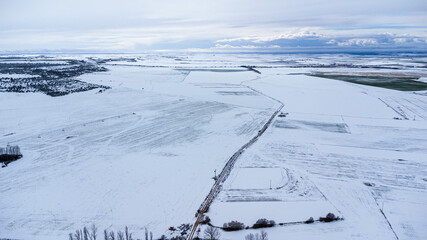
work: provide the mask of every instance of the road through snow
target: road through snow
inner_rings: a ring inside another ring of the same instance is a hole
[[[205,212],[207,211],[215,196],[220,190],[223,182],[226,180],[234,164],[243,151],[249,147],[255,142],[257,141],[259,137],[263,135],[263,134],[271,124],[273,120],[282,109],[284,105],[281,101],[276,99],[261,92],[241,83],[241,85],[246,87],[260,94],[276,101],[280,104],[279,108],[275,111],[269,119],[258,132],[256,136],[255,136],[249,141],[235,152],[230,158],[217,178],[207,197],[201,205],[197,212],[197,218],[187,239],[192,240],[195,233],[197,229],[199,224],[203,217]]]

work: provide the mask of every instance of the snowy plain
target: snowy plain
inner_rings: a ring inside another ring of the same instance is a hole
[[[318,79],[313,77],[299,75],[285,78],[275,75],[251,82],[250,86],[285,102],[285,109],[289,114],[284,118],[276,120],[273,128],[246,152],[238,162],[229,180],[230,187],[225,187],[212,207],[212,220],[219,218],[218,226],[224,219],[233,218],[250,226],[259,218],[271,219],[281,223],[306,220],[310,217],[317,219],[331,212],[345,220],[332,223],[317,223],[312,226],[302,225],[285,226],[269,231],[270,239],[397,239],[423,239],[427,237],[425,218],[427,211],[426,173],[427,139],[427,128],[425,112],[427,105],[425,97],[410,93],[351,84],[339,81]],[[281,168],[288,173],[285,178],[289,181],[281,189],[269,189],[268,182],[273,177],[265,173],[264,190],[247,190],[250,186],[234,187],[233,178],[239,179],[239,169],[254,168]],[[249,212],[253,209],[254,214],[247,213],[239,219],[237,212],[240,203],[246,204]],[[224,239],[244,239],[236,233],[224,233]],[[415,116],[415,120],[394,120],[402,115]],[[399,113],[379,100],[384,98],[388,104],[404,111]],[[265,211],[260,212],[256,210],[261,208]],[[320,201],[325,206],[318,206]]]
[[[238,220],[250,226],[259,218],[273,219],[278,223],[305,221],[310,217],[317,219],[331,212],[345,219],[337,222],[287,225],[266,229],[270,239],[427,239],[427,232],[427,97],[424,92],[405,92],[356,84],[305,75],[314,72],[332,70],[320,68],[323,64],[341,64],[332,71],[363,72],[394,72],[424,76],[426,72],[421,58],[414,60],[410,56],[378,57],[320,55],[316,57],[293,55],[196,55],[163,56],[159,55],[127,56],[101,64],[110,71],[81,75],[78,80],[112,87],[102,92],[95,90],[54,97],[36,93],[0,93],[0,145],[18,144],[25,157],[0,170],[0,238],[25,239],[66,239],[69,233],[93,223],[100,229],[120,230],[126,226],[142,239],[145,227],[157,237],[163,234],[170,236],[169,227],[194,222],[194,215],[213,184],[214,170],[220,171],[230,156],[256,134],[280,104],[274,98],[284,103],[287,116],[277,117],[265,134],[240,157],[207,214],[215,227],[232,220]],[[245,235],[258,230],[245,230],[236,232],[221,232],[221,239],[244,239]],[[246,70],[239,65],[257,65],[262,74]],[[118,58],[114,56],[76,56],[80,59]],[[397,69],[377,68],[398,65]],[[357,65],[374,67],[360,69]]]

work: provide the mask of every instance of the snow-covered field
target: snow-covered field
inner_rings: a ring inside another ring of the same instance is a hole
[[[250,86],[284,102],[288,116],[276,119],[273,127],[239,159],[228,181],[208,214],[215,225],[221,226],[226,220],[238,220],[251,227],[259,218],[274,219],[278,224],[306,220],[310,217],[317,219],[324,216],[329,212],[344,218],[344,221],[296,225],[279,227],[269,230],[270,239],[397,239],[427,239],[427,188],[427,123],[426,119],[427,101],[426,97],[408,92],[401,92],[300,75],[288,76],[276,75],[289,73],[295,70],[277,70],[269,72],[263,72],[266,76],[257,81],[251,81]],[[241,184],[241,178],[248,175],[248,169],[255,169],[264,169],[257,172],[256,182],[247,181],[245,185]],[[223,239],[243,239],[246,233],[242,232],[223,233]],[[270,171],[273,169],[281,169],[284,183],[280,183],[282,187],[277,187],[277,175]],[[406,115],[411,120],[393,120]],[[272,189],[268,186],[271,179]]]
[[[370,71],[425,75],[425,57],[412,62],[410,57],[373,57],[321,55],[316,57],[293,55],[288,56],[252,55],[192,55],[172,56],[144,55],[123,57],[106,63],[99,60],[118,56],[77,56],[99,62],[110,71],[80,75],[77,80],[112,87],[104,91],[92,90],[54,98],[40,93],[0,93],[0,145],[19,145],[24,157],[0,170],[0,238],[27,239],[66,239],[69,232],[95,223],[99,229],[121,230],[127,225],[136,236],[142,238],[145,227],[157,237],[169,234],[168,227],[194,222],[194,215],[213,184],[214,170],[220,171],[230,156],[256,134],[279,106],[279,99],[285,106],[282,111],[288,115],[276,118],[265,134],[241,155],[207,214],[215,227],[235,219],[250,227],[260,217],[283,223],[304,221],[311,217],[317,219],[331,212],[345,219],[337,222],[276,226],[267,230],[270,239],[427,239],[427,97],[425,92],[403,92],[304,75],[313,72],[326,71],[318,65],[331,64],[333,71],[355,72],[355,66],[364,64],[373,67]],[[245,235],[258,230],[245,230],[236,232],[221,232],[221,239],[244,239]],[[244,70],[240,65],[257,65],[262,74]],[[401,69],[377,68],[381,66],[397,66]]]

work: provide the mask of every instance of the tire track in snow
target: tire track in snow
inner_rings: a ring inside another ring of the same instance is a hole
[[[384,217],[385,221],[389,224],[388,225],[393,233],[396,239],[397,240],[399,240],[399,238],[397,234],[393,228],[393,227],[389,220],[383,211],[382,207],[380,207],[378,203],[376,198],[373,198],[375,202],[378,207],[379,210]]]

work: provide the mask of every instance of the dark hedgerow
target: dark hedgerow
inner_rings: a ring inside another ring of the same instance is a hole
[[[256,223],[253,226],[254,229],[259,228],[272,227],[276,224],[274,220],[268,220],[264,218],[260,219],[258,219]]]
[[[206,224],[210,223],[211,219],[207,216],[204,216],[200,222],[200,224]]]
[[[303,223],[307,224],[314,223],[314,221],[313,217],[311,217]]]
[[[321,217],[320,216],[319,221],[324,222],[330,222],[335,221],[340,219],[341,218],[337,217],[332,213],[329,213],[325,216],[327,217]]]
[[[242,229],[246,226],[242,223],[237,221],[232,221],[228,223],[224,223],[223,226],[223,230],[228,231],[237,231]]]

